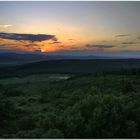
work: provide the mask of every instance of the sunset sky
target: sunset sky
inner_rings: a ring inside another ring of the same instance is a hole
[[[73,1],[69,2],[50,2],[46,1],[42,2],[17,2],[19,1],[11,2],[4,2],[0,1],[0,51],[12,51],[29,52],[52,53],[60,52],[63,53],[73,52],[76,53],[80,52],[84,54],[89,52],[95,54],[110,53],[114,54],[115,53],[121,54],[126,53],[134,55],[140,55],[140,2],[130,2],[132,1],[124,2],[119,1],[113,2],[98,2],[94,1],[80,2]]]

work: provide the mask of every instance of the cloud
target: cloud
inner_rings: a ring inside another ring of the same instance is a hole
[[[128,34],[120,34],[118,35],[114,36],[116,37],[126,37],[130,35]]]
[[[119,46],[119,48],[126,48],[130,46],[128,45],[121,45],[123,46]]]
[[[70,42],[76,42],[76,39],[73,39],[72,38],[68,39]]]
[[[18,41],[26,41],[37,42],[38,41],[39,42],[49,40],[57,41],[57,37],[56,39],[55,35],[51,35],[41,34],[25,34],[11,33],[6,33],[0,32],[0,38],[3,39],[8,39]]]
[[[52,39],[52,40],[57,42],[58,40],[55,35]]]
[[[126,45],[130,45],[137,44],[136,42],[123,42],[122,44]]]
[[[13,25],[7,24],[0,24],[0,28],[4,28],[11,27]]]
[[[75,41],[75,39],[69,39],[67,40]]]
[[[62,42],[57,41],[55,41],[53,42],[48,44],[60,44]]]
[[[40,53],[41,51],[42,53],[41,48],[36,49],[33,51],[36,53]]]
[[[6,44],[0,44],[0,48],[2,48],[6,46]]]
[[[109,42],[107,40],[103,40],[101,41],[102,43]]]
[[[140,37],[137,38],[140,39]]]
[[[23,47],[30,48],[38,46],[37,44],[26,44],[22,46],[25,46]]]
[[[86,48],[95,48],[93,47],[98,48],[103,48],[101,49],[106,48],[113,48],[115,46],[111,45],[92,45],[88,44],[87,43]]]

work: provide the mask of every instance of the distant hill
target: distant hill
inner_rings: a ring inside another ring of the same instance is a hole
[[[66,55],[52,54],[36,53],[24,53],[8,52],[0,52],[0,67],[3,66],[8,66],[22,64],[37,62],[41,61],[54,60],[59,60],[72,59],[70,60],[78,59],[82,60],[99,59],[119,59],[120,57],[113,56],[115,57],[110,56],[106,56],[90,55],[85,55],[87,56],[81,55]]]
[[[61,55],[50,55],[44,54],[28,53],[17,53],[11,52],[13,53],[8,52],[10,53],[0,53],[0,66],[8,66],[20,64],[24,64],[29,63],[41,61],[52,60],[73,59],[99,59],[103,57],[95,56],[77,56]]]
[[[12,65],[23,64],[28,63],[35,62],[43,60],[47,60],[46,59],[43,55],[35,54],[21,53],[0,53],[0,65],[4,64],[7,65]]]
[[[140,68],[140,59],[103,59],[85,60],[79,60],[75,59],[77,60],[58,60],[42,61],[34,63],[27,64],[21,65],[5,68],[1,68],[0,71],[0,77],[7,76],[21,76],[33,74],[52,73],[58,73],[77,74],[84,74],[100,72],[111,71],[116,71],[124,69],[129,69]]]

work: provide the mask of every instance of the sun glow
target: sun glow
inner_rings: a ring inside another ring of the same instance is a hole
[[[40,51],[44,53],[45,52],[54,52],[58,50],[60,48],[58,46],[50,45],[44,45],[40,47]]]
[[[42,53],[46,51],[45,50],[41,48],[40,50]]]

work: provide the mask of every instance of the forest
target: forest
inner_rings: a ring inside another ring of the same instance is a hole
[[[135,69],[133,70],[119,71],[114,73],[108,72],[92,74],[48,74],[50,73],[42,74],[35,74],[23,76],[17,77],[19,76],[0,78],[0,138],[140,138],[140,69]]]

